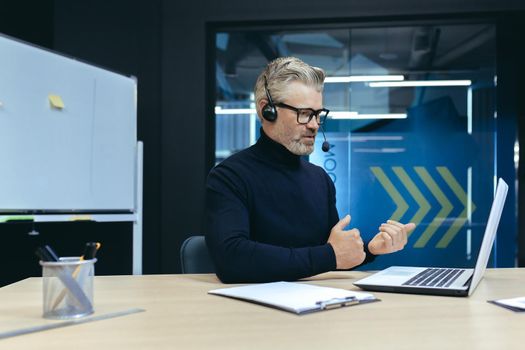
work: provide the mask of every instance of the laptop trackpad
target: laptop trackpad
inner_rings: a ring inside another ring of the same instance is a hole
[[[424,270],[426,268],[415,267],[411,267],[393,266],[379,272],[364,279],[358,282],[369,284],[396,285],[400,285],[408,280],[412,277]]]

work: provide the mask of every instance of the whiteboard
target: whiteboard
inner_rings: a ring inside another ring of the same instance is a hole
[[[106,70],[0,35],[0,211],[9,212],[26,211],[133,211],[135,207],[136,157],[137,152],[136,109],[137,88],[135,79]],[[58,95],[64,105],[63,109],[53,108],[49,95]]]

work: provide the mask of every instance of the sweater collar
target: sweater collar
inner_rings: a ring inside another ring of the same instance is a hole
[[[275,163],[292,166],[297,166],[300,162],[300,156],[292,153],[285,147],[281,144],[273,140],[265,134],[264,130],[261,127],[260,132],[260,137],[255,145],[255,149],[259,156],[268,160]]]

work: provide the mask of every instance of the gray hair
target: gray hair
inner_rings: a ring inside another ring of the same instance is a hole
[[[265,87],[266,82],[271,97],[274,103],[282,102],[285,98],[287,94],[287,90],[289,83],[297,81],[315,89],[319,92],[323,92],[323,87],[325,76],[324,70],[320,68],[311,66],[299,59],[294,57],[279,57],[269,63],[257,79],[254,90],[255,100],[258,114],[261,115],[259,105],[260,101],[267,98]]]

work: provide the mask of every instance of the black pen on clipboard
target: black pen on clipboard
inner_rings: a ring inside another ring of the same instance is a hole
[[[326,310],[331,309],[347,306],[354,305],[359,303],[359,300],[354,296],[347,296],[349,297],[338,298],[334,298],[323,301],[317,301],[316,304],[319,305],[322,310]]]

